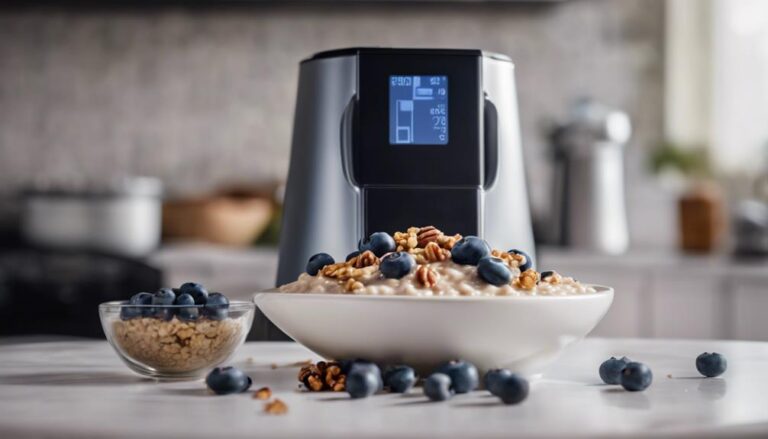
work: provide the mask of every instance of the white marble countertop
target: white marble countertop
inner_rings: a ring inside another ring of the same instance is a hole
[[[292,343],[246,343],[232,363],[246,370],[254,381],[253,389],[268,385],[290,408],[283,417],[263,414],[263,401],[253,400],[250,393],[225,396],[209,396],[202,382],[158,382],[134,376],[119,360],[105,341],[78,341],[0,345],[0,437],[31,437],[50,436],[79,438],[102,437],[261,437],[270,438],[293,437],[331,438],[484,437],[535,436],[539,437],[656,436],[768,436],[768,343],[696,340],[589,339],[569,349],[541,380],[534,382],[529,398],[519,406],[505,406],[483,391],[455,397],[447,403],[429,403],[417,389],[410,395],[386,394],[352,402],[345,393],[307,393],[297,391],[296,367],[270,368],[270,363],[289,363],[314,357],[302,347]],[[596,372],[602,360],[612,355],[625,355],[648,364],[654,372],[654,383],[646,392],[628,393],[619,387],[603,385]],[[722,377],[705,379],[696,372],[693,359],[703,351],[717,351],[728,357],[729,369]]]

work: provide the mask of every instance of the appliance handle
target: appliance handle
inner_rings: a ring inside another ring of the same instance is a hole
[[[498,158],[499,153],[498,148],[498,113],[496,107],[486,94],[484,101],[483,127],[484,153],[484,182],[483,186],[486,191],[493,187],[497,179],[499,163]]]
[[[354,131],[356,115],[356,95],[353,95],[349,102],[345,107],[341,120],[340,127],[340,147],[341,161],[343,173],[346,180],[355,190],[359,187],[354,178],[352,151],[354,140]]]

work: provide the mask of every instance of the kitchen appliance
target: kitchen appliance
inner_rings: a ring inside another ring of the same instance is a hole
[[[157,247],[160,239],[161,221],[161,200],[162,184],[158,179],[146,177],[130,177],[99,185],[83,182],[76,182],[49,184],[28,190],[23,194],[21,213],[21,233],[26,242],[37,247],[71,251],[96,251],[120,256],[137,257],[144,256]]]
[[[631,135],[631,126],[629,118],[626,114],[589,100],[582,100],[573,107],[570,118],[552,130],[551,139],[555,165],[550,236],[548,240],[556,244],[613,254],[624,253],[630,244],[625,203],[623,149]]]
[[[415,225],[433,225],[447,232],[481,236],[506,248],[518,248],[533,253],[533,240],[520,141],[513,64],[506,56],[475,50],[433,49],[350,48],[319,53],[301,62],[289,175],[286,186],[277,285],[296,280],[312,253],[327,252],[339,259],[356,249],[359,239],[377,231],[394,232]]]

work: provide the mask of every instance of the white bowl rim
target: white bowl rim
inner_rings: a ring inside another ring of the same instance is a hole
[[[404,295],[374,295],[330,293],[283,293],[275,289],[256,292],[253,298],[254,303],[261,299],[276,298],[290,298],[295,299],[300,298],[356,300],[399,300],[440,302],[445,301],[482,301],[495,300],[500,301],[533,300],[590,300],[613,295],[614,291],[613,287],[595,284],[584,284],[596,289],[595,293],[560,295],[519,295],[515,296],[509,295],[497,296],[493,295],[473,296],[426,296]]]

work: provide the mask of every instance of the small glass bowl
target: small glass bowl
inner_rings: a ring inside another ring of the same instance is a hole
[[[208,309],[203,305],[132,305],[125,301],[103,302],[99,307],[101,324],[110,344],[131,370],[143,376],[160,379],[196,379],[202,377],[212,368],[229,360],[236,350],[244,341],[252,325],[255,307],[254,303],[245,301],[232,301],[228,308]],[[195,314],[200,316],[193,320],[180,319]]]

